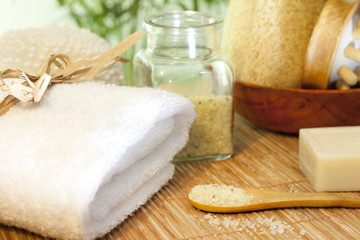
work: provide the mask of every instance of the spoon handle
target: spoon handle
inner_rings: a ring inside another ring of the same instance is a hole
[[[356,193],[290,193],[292,194],[280,192],[276,194],[272,193],[268,195],[264,203],[266,202],[275,208],[290,207],[351,207],[355,208],[360,207],[360,195]]]

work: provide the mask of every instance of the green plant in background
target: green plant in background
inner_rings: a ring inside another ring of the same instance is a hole
[[[145,16],[157,12],[171,10],[190,10],[199,11],[224,17],[227,5],[229,0],[57,0],[59,6],[66,8],[72,18],[80,28],[88,28],[93,32],[106,39],[113,46],[132,33],[142,28],[142,23]],[[124,65],[124,73],[127,86],[132,84],[132,60],[135,53],[139,48],[145,45],[138,44],[126,52],[123,56],[130,60],[130,63]]]

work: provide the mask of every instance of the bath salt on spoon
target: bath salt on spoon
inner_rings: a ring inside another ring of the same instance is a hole
[[[286,208],[293,207],[341,207],[360,208],[360,194],[348,192],[346,193],[313,193],[309,192],[305,193],[295,192],[282,192],[257,189],[243,189],[226,185],[210,184],[208,185],[197,185],[192,188],[188,195],[189,202],[197,209],[208,212],[221,213],[226,213],[245,212],[268,209]]]

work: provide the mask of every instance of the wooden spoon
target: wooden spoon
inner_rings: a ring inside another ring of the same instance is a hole
[[[282,192],[251,189],[243,189],[247,194],[253,196],[253,197],[249,204],[236,206],[216,206],[203,204],[193,200],[188,196],[189,202],[196,208],[203,211],[217,213],[230,213],[254,211],[258,210],[271,209],[295,207],[339,207],[360,208],[360,194],[356,193],[304,193]]]

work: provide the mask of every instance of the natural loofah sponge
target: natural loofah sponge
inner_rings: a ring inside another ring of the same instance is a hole
[[[234,64],[236,80],[261,85],[276,87],[300,88],[304,58],[308,43],[319,14],[325,2],[324,0],[260,0],[256,1],[250,0],[231,0],[225,22],[223,35],[222,50],[227,54]]]
[[[91,32],[87,29],[74,28],[54,26],[49,26],[42,28],[32,28],[21,30],[14,30],[6,32],[0,37],[0,70],[11,69],[19,69],[30,74],[38,74],[40,66],[44,59],[52,54],[56,54],[60,53],[68,55],[74,61],[81,59],[91,59],[103,54],[110,49],[110,45],[102,38]],[[117,63],[110,69],[99,75],[99,79],[108,83],[123,85],[124,81],[121,64]]]

